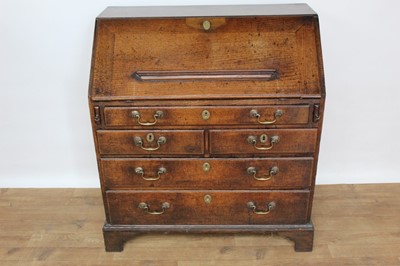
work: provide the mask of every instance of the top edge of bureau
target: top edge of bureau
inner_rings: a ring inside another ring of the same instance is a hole
[[[310,8],[307,4],[271,4],[267,5],[209,5],[187,6],[128,6],[108,7],[96,18],[99,19],[132,18],[157,18],[180,17],[232,17],[255,16],[317,16],[316,12]]]

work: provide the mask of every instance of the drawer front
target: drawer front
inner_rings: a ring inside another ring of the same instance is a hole
[[[113,131],[101,130],[96,132],[97,134],[99,151],[101,155],[151,155],[166,154],[173,155],[186,154],[191,155],[204,153],[204,136],[203,131],[199,130],[154,130],[150,131],[130,130]]]
[[[300,224],[306,222],[307,210],[309,198],[309,191],[302,191],[298,190],[292,191],[262,191],[258,192],[246,191],[233,191],[229,192],[217,191],[167,191],[163,192],[155,191],[117,191],[107,191],[107,198],[111,223],[124,225],[133,224],[141,225],[146,224],[247,224]]]
[[[251,156],[255,154],[299,154],[312,153],[315,151],[317,140],[317,129],[267,129],[263,130],[210,130],[210,153],[215,155],[222,154],[247,154]]]
[[[141,128],[155,126],[192,125],[273,125],[296,124],[307,124],[309,121],[309,105],[282,105],[280,106],[261,106],[239,107],[221,107],[203,106],[194,108],[188,107],[104,107],[105,125],[108,127],[117,127],[122,126],[137,127]]]
[[[255,159],[209,159],[101,159],[101,166],[104,179],[104,183],[107,189],[114,188],[157,189],[254,189],[282,188],[284,189],[291,188],[305,188],[310,186],[311,178],[311,171],[313,164],[313,158],[283,158],[269,159],[265,158]]]

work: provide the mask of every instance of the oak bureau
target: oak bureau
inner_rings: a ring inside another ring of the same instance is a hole
[[[89,93],[89,103],[106,219],[103,229],[106,251],[121,251],[125,242],[137,235],[148,233],[232,233],[275,234],[294,240],[296,251],[312,251],[314,231],[311,214],[325,97],[325,93],[318,18],[317,14],[305,4],[289,5],[217,6],[155,7],[108,7],[96,20]]]

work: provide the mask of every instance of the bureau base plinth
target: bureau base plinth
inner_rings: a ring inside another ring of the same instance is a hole
[[[313,246],[314,228],[312,222],[307,224],[297,225],[223,225],[225,226],[217,225],[146,225],[116,225],[104,224],[103,231],[105,246],[105,250],[108,252],[118,252],[122,251],[125,243],[135,237],[143,234],[156,233],[166,234],[171,233],[185,233],[194,234],[198,233],[205,234],[234,234],[238,233],[253,234],[263,234],[267,236],[280,236],[289,239],[294,242],[294,249],[298,252],[307,252],[312,251]]]

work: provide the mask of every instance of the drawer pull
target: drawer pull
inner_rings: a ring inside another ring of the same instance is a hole
[[[162,214],[164,213],[166,209],[170,208],[170,204],[168,202],[164,202],[162,205],[162,210],[160,211],[150,211],[149,209],[149,205],[147,203],[143,202],[142,202],[138,204],[139,209],[145,210],[148,214],[157,215]]]
[[[163,111],[157,111],[155,112],[153,118],[154,116],[154,121],[152,122],[141,122],[140,120],[141,116],[139,111],[135,110],[131,112],[131,116],[136,119],[137,123],[144,126],[150,126],[154,125],[159,121],[156,119],[162,118],[164,115]]]
[[[157,143],[157,147],[144,147],[143,144],[143,139],[142,141],[141,137],[135,136],[134,138],[134,142],[136,146],[138,146],[142,149],[146,151],[154,151],[158,150],[161,146],[161,145],[166,143],[166,138],[162,136],[158,138]]]
[[[274,210],[276,206],[276,203],[273,201],[266,204],[266,211],[263,211],[257,210],[256,204],[253,202],[251,201],[247,203],[247,205],[248,209],[252,210],[255,214],[260,215],[265,215],[269,213],[270,213],[270,211]]]
[[[158,170],[157,175],[156,177],[145,177],[144,175],[145,173],[143,168],[142,167],[138,167],[136,168],[135,169],[135,173],[141,175],[144,180],[151,181],[155,181],[160,179],[161,175],[166,173],[167,171],[164,167],[160,167]]]
[[[158,70],[143,70],[134,72],[131,76],[135,79],[142,82],[174,81],[178,82],[185,81],[200,80],[204,81],[209,80],[209,81],[220,80],[259,80],[270,81],[274,80],[278,78],[278,73],[276,69],[261,69],[259,70],[181,70],[183,71],[175,70],[177,71],[171,70],[172,71],[166,70],[162,71]]]
[[[276,144],[278,143],[280,139],[279,136],[271,136],[270,139],[270,146],[265,147],[263,146],[257,146],[257,138],[254,136],[248,136],[247,140],[249,144],[251,144],[258,150],[269,150],[273,148],[274,144]],[[267,136],[265,135],[263,135],[263,139],[265,138],[266,140]],[[262,142],[264,142],[263,140]]]
[[[270,121],[261,121],[260,119],[261,115],[259,114],[257,110],[254,109],[250,111],[250,116],[253,117],[257,118],[258,123],[261,124],[265,125],[274,124],[277,120],[279,118],[283,115],[284,111],[279,109],[275,111],[274,116],[274,120]]]
[[[258,177],[256,176],[257,172],[257,169],[254,167],[248,167],[247,169],[247,173],[254,176],[253,177],[253,178],[260,181],[265,181],[269,180],[275,175],[278,173],[279,169],[277,166],[273,166],[270,170],[268,175],[265,174],[261,176],[263,177]]]

